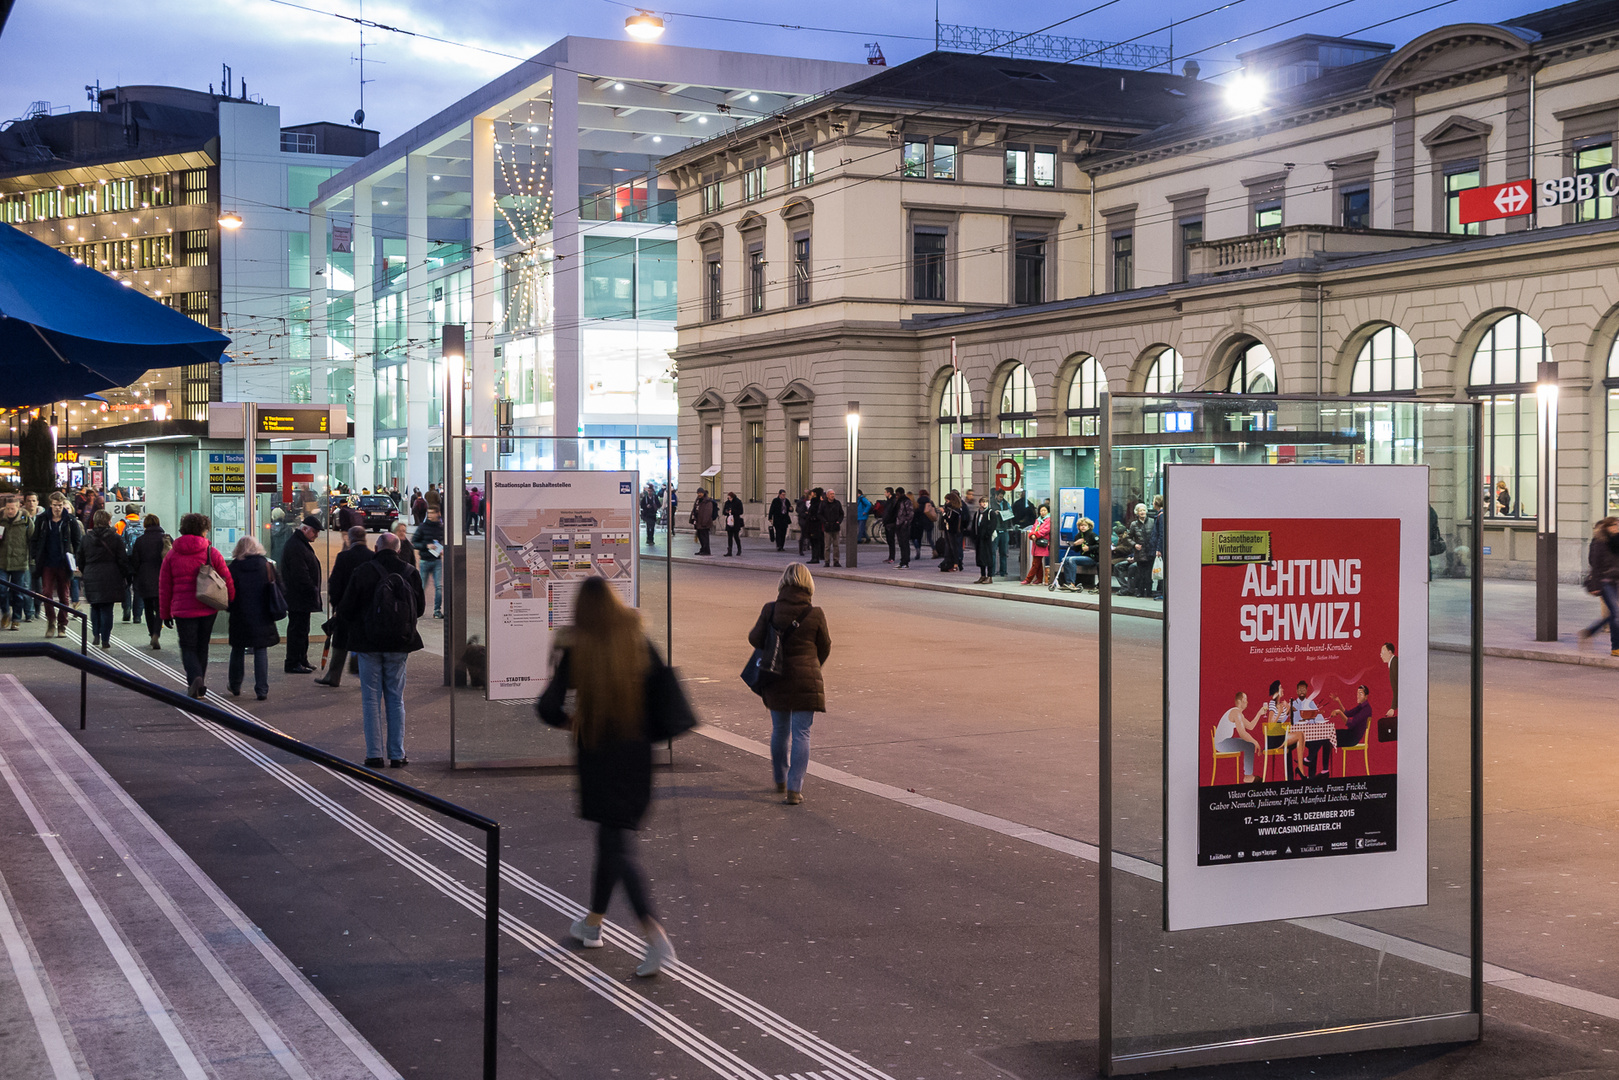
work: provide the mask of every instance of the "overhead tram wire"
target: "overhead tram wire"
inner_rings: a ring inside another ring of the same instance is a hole
[[[926,36],[820,27],[711,15],[656,9],[655,13],[678,18],[723,22],[796,31],[894,39],[927,41],[934,40]],[[626,3],[621,0],[604,0],[609,4],[630,10],[639,11],[650,10],[640,5]]]

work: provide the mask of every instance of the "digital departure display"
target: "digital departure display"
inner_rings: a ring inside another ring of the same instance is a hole
[[[294,434],[325,435],[330,434],[330,414],[328,409],[320,408],[268,410],[258,412],[257,432],[263,434]]]

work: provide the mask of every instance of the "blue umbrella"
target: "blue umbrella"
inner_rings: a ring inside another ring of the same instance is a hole
[[[7,225],[0,225],[0,407],[15,408],[84,397],[97,391],[130,385],[149,370],[218,360],[231,339]]]

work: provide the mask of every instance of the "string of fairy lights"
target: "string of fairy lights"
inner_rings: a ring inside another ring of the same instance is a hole
[[[540,241],[553,225],[553,186],[551,182],[552,119],[550,102],[528,101],[526,117],[511,117],[495,123],[494,158],[506,192],[494,205],[521,246],[520,251],[506,259],[508,272],[516,270],[516,280],[502,318],[502,328],[508,331],[537,326],[545,320],[548,292],[543,286],[552,266]],[[544,116],[536,115],[537,105],[545,108]]]

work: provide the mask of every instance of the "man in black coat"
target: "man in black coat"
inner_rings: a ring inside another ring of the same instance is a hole
[[[639,513],[646,530],[646,542],[648,546],[654,546],[656,525],[661,506],[661,500],[652,481],[648,481],[639,499]]]
[[[348,545],[334,560],[327,584],[331,607],[334,612],[340,609],[346,587],[354,571],[360,566],[374,558],[375,554],[366,544],[368,533],[364,526],[353,526],[348,531]],[[333,687],[339,686],[348,655],[347,638],[341,620],[334,620],[335,626],[326,673],[313,680],[318,684]]]
[[[822,495],[820,506],[820,513],[823,535],[824,555],[828,564],[835,567],[841,566],[839,543],[840,532],[845,522],[845,505],[836,498],[834,489],[826,489]]]
[[[418,570],[399,557],[400,538],[389,532],[378,537],[374,558],[359,565],[346,583],[337,616],[349,647],[359,656],[367,767],[380,768],[385,762],[396,768],[409,764],[404,751],[405,704],[404,695],[408,654],[424,647],[415,622],[426,612],[425,595]],[[401,612],[398,625],[380,625],[376,612],[380,604],[400,583],[387,581],[393,574],[401,578],[410,599],[409,612]]]
[[[287,647],[284,670],[293,674],[308,674],[315,670],[308,658],[310,615],[322,610],[321,588],[322,572],[319,560],[312,548],[312,542],[321,532],[321,521],[316,517],[308,514],[288,539],[280,566],[282,583],[288,606]]]
[[[793,510],[792,502],[787,496],[785,489],[779,489],[777,496],[770,505],[768,513],[772,535],[778,551],[783,551],[792,518]]]

